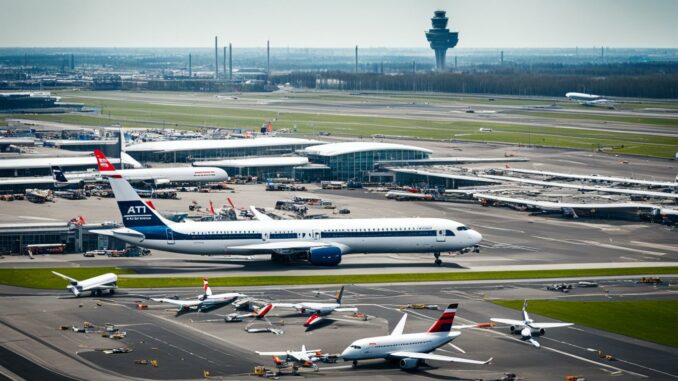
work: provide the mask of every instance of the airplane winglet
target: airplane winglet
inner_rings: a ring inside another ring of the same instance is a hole
[[[493,357],[489,358],[486,362],[485,360],[484,364],[489,364],[493,361]]]

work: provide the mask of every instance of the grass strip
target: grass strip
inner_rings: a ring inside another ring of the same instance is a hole
[[[19,269],[0,269],[0,284],[31,288],[36,288],[55,289],[64,288],[69,284],[65,280],[52,274],[52,270],[78,280],[82,280],[106,273],[115,273],[119,275],[136,273],[134,270],[114,267],[82,267],[74,268],[70,267],[68,268],[41,268]]]
[[[259,276],[215,277],[210,278],[210,286],[235,287],[242,287],[272,285],[342,284],[365,283],[391,283],[408,282],[455,281],[552,278],[575,277],[649,275],[678,274],[678,267],[642,267],[638,268],[567,269],[563,270],[496,271],[486,272],[475,272],[471,271],[428,273],[382,274],[326,275],[294,276]],[[0,284],[34,288],[59,288],[64,287],[63,281],[51,274],[51,269],[0,269]],[[202,284],[198,277],[121,277],[118,283],[121,288],[189,287],[198,287]],[[114,272],[120,274],[134,274],[134,270],[113,268],[69,268],[56,270],[79,280],[106,272]]]
[[[623,301],[569,301],[547,300],[531,300],[529,304],[528,312],[559,320],[619,334],[678,348],[678,337],[675,333],[678,329],[678,300],[645,300]],[[492,303],[518,310],[522,308],[523,300],[497,300]]]

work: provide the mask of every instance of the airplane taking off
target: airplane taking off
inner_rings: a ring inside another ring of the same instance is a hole
[[[533,338],[535,337],[544,336],[546,328],[553,328],[571,326],[575,323],[535,323],[529,316],[527,312],[527,300],[525,300],[523,305],[522,312],[523,320],[517,320],[498,318],[491,318],[490,320],[498,323],[510,325],[509,329],[512,334],[519,335],[521,336],[521,340],[530,342],[535,348],[540,348],[540,344]]]
[[[146,248],[189,254],[270,254],[273,260],[290,262],[294,255],[300,254],[313,265],[332,266],[340,264],[343,254],[356,253],[434,253],[435,263],[440,264],[440,252],[459,251],[478,246],[482,238],[480,233],[452,220],[432,218],[383,218],[361,219],[293,220],[274,220],[257,215],[258,220],[246,221],[210,221],[186,223],[176,223],[168,220],[146,205],[126,180],[108,164],[104,164],[106,170],[102,173],[108,177],[122,216],[123,228],[96,230],[92,232],[118,238],[126,242]]]
[[[192,300],[181,300],[166,298],[152,298],[152,300],[156,302],[173,304],[179,306],[178,312],[182,311],[186,311],[192,308],[196,308],[201,313],[232,302],[245,295],[238,293],[231,293],[213,294],[208,282],[208,278],[203,278],[203,294]]]
[[[390,335],[360,339],[355,341],[344,350],[340,357],[347,361],[352,360],[355,368],[359,360],[374,359],[382,358],[388,360],[397,359],[401,369],[406,370],[415,369],[426,360],[475,364],[488,364],[492,359],[485,361],[472,360],[429,353],[450,342],[460,335],[461,331],[451,331],[453,320],[456,314],[458,304],[454,303],[448,306],[438,320],[431,326],[427,332],[404,334],[404,330],[407,314],[403,316]]]
[[[590,94],[574,92],[569,92],[564,95],[570,100],[574,101],[582,105],[587,106],[608,106],[609,108],[613,108],[614,102],[610,100],[603,98],[602,96]]]
[[[62,278],[70,282],[70,285],[66,288],[76,297],[80,297],[82,292],[90,291],[91,296],[101,295],[103,290],[108,290],[110,294],[114,294],[114,291],[117,287],[117,275],[113,273],[108,273],[84,280],[80,281],[57,272],[52,271],[53,274]]]
[[[357,307],[342,307],[342,303],[341,301],[345,287],[343,285],[337,293],[336,298],[334,303],[321,303],[313,302],[291,303],[273,303],[273,308],[293,308],[303,315],[311,315],[305,322],[303,326],[308,328],[323,320],[323,316],[327,316],[335,312],[358,312]]]

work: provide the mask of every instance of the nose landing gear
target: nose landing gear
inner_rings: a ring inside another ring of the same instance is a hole
[[[435,252],[434,255],[435,259],[434,263],[439,266],[442,264],[442,260],[438,257],[440,257],[440,252]]]

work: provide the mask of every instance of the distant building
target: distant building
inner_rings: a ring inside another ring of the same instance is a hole
[[[301,152],[308,157],[310,164],[296,169],[303,179],[314,180],[320,179],[335,180],[383,181],[373,179],[385,176],[390,176],[375,170],[375,163],[382,161],[399,160],[411,160],[428,159],[432,153],[430,150],[414,146],[377,142],[343,142],[318,145],[307,148]],[[309,172],[304,175],[304,171]]]
[[[455,47],[458,42],[458,32],[450,32],[447,28],[448,19],[446,16],[446,12],[442,10],[438,10],[434,12],[434,16],[431,20],[432,24],[432,28],[426,33],[426,37],[430,44],[431,49],[435,50],[436,64],[436,70],[444,70],[446,53],[447,49]]]
[[[296,152],[310,146],[319,144],[322,142],[306,139],[283,137],[260,137],[248,139],[199,140],[159,141],[142,143],[129,146],[125,149],[128,154],[137,160],[143,162],[161,162],[174,163],[233,158],[251,156],[279,156]]]
[[[59,103],[61,97],[53,96],[48,92],[9,92],[7,93],[0,93],[0,112],[6,112],[19,113],[23,112],[58,111],[62,111],[66,109],[79,110],[85,106],[81,104]]]

